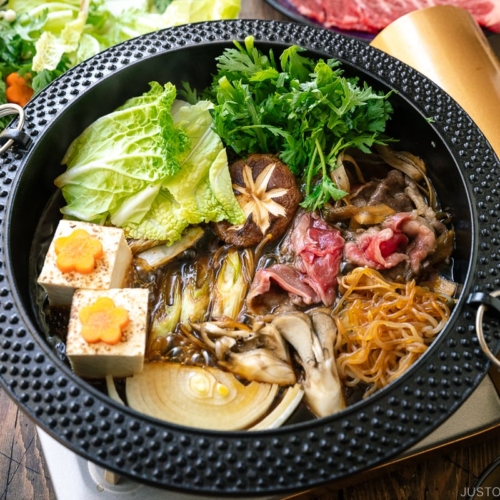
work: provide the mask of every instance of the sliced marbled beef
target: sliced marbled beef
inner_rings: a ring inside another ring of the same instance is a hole
[[[327,27],[376,33],[400,17],[413,11],[429,7],[441,5],[452,5],[468,11],[480,25],[494,32],[500,32],[500,2],[496,0],[289,0],[299,13],[316,21]]]
[[[292,248],[297,257],[296,266],[304,275],[304,279],[315,291],[325,305],[329,306],[333,304],[335,298],[337,279],[344,246],[344,240],[339,230],[331,227],[326,223],[315,213],[304,213],[301,218],[299,223],[295,228],[291,237]]]
[[[350,241],[346,243],[344,253],[347,261],[358,266],[364,266],[379,270],[389,269],[410,258],[403,252],[408,243],[408,238],[401,233],[395,233],[392,229],[388,228],[382,229],[373,227],[361,233],[354,241]]]
[[[388,206],[397,212],[411,211],[414,207],[411,199],[405,192],[406,185],[405,178],[402,172],[394,169],[389,171],[384,179],[370,181],[353,190],[350,199],[351,204],[355,206],[370,206],[383,204]]]
[[[268,268],[263,268],[257,271],[247,298],[247,307],[250,312],[257,313],[265,301],[264,295],[270,292],[274,283],[288,293],[293,303],[301,306],[314,304],[320,302],[320,299],[316,293],[304,280],[304,276],[293,266],[285,264],[276,264]],[[276,305],[274,297],[271,305]],[[270,306],[265,308],[269,310]]]
[[[437,246],[436,235],[434,231],[423,217],[416,215],[416,212],[410,212],[396,214],[387,218],[383,225],[384,227],[389,228],[396,232],[401,232],[410,239],[410,243],[405,251],[409,257],[411,270],[417,275],[420,271],[421,264],[426,257],[435,251]]]
[[[251,286],[247,299],[247,307],[250,312],[262,312],[262,308],[265,304],[265,295],[272,291],[273,283],[288,293],[290,298],[293,303],[300,306],[322,303],[328,307],[334,303],[337,285],[337,278],[343,253],[344,241],[340,231],[328,225],[316,214],[300,211],[297,215],[287,239],[287,252],[293,253],[294,259],[289,263],[276,264],[268,268],[262,268],[257,271]],[[269,302],[270,306],[275,304],[274,297]]]
[[[367,266],[377,270],[390,269],[407,260],[413,273],[419,274],[422,263],[428,255],[432,254],[436,249],[437,244],[435,232],[426,220],[418,215],[416,211],[399,213],[388,217],[380,226],[375,226],[355,234],[353,240],[346,243],[344,253],[346,261],[359,266]]]

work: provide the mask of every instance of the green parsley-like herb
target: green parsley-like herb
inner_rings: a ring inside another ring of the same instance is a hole
[[[244,46],[235,41],[236,48],[226,49],[217,60],[217,72],[210,87],[203,95],[214,101],[213,119],[215,129],[224,142],[238,154],[263,153],[276,153],[304,183],[305,198],[301,206],[314,211],[332,200],[338,200],[346,195],[331,178],[331,173],[337,166],[338,155],[346,148],[356,148],[367,153],[374,144],[386,144],[392,140],[385,135],[386,124],[393,112],[388,93],[377,92],[365,83],[360,84],[358,78],[344,76],[340,61],[334,59],[316,60],[300,54],[305,50],[295,45],[287,48],[277,62],[271,49],[267,55],[254,47],[254,38],[250,36],[245,39]]]
[[[164,13],[169,4],[173,1],[171,0],[154,0],[154,5],[157,10],[161,13]]]

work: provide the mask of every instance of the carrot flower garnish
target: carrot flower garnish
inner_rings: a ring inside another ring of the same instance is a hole
[[[31,79],[29,74],[24,75],[27,77],[20,76],[17,72],[12,72],[6,78],[6,89],[5,93],[7,101],[8,102],[17,104],[21,106],[25,106],[33,96],[34,91],[30,84]]]
[[[92,305],[83,307],[79,312],[79,316],[82,326],[81,333],[84,339],[88,343],[96,343],[101,341],[111,345],[117,344],[122,340],[123,329],[129,324],[129,316],[127,310],[121,307],[117,307],[112,299],[108,297],[99,297]]]
[[[77,229],[68,236],[57,238],[54,243],[57,256],[57,266],[61,272],[66,273],[75,271],[84,274],[90,274],[95,268],[96,260],[102,257],[103,251],[101,242],[96,238],[91,237],[88,232],[82,229]]]

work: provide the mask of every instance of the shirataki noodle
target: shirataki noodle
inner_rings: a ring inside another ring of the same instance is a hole
[[[347,386],[353,387],[360,383],[368,384],[364,397],[387,385],[406,371],[425,351],[434,338],[443,328],[450,316],[449,297],[417,285],[414,280],[404,283],[386,281],[377,271],[369,268],[356,268],[353,272],[339,279],[340,289],[342,297],[335,309],[334,316],[338,329],[335,347],[336,357],[339,374]]]

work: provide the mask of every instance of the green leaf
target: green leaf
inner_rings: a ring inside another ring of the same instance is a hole
[[[175,129],[170,111],[176,95],[175,87],[171,84],[166,84],[164,88],[153,82],[150,91],[139,97],[131,99],[124,105],[115,111],[96,120],[78,137],[71,144],[62,161],[69,169],[55,180],[56,185],[61,188],[68,204],[63,210],[65,214],[84,220],[95,220],[110,217],[128,197],[133,196],[149,185],[163,180],[165,176],[175,174],[180,168],[179,157],[190,144],[183,130]],[[87,189],[94,193],[92,202],[80,196]],[[95,202],[99,196],[101,201]]]
[[[156,7],[151,0],[91,0],[87,14],[82,8],[80,0],[9,0],[4,8],[15,10],[17,17],[13,23],[0,18],[0,72],[3,79],[12,72],[31,75],[33,89],[38,92],[66,70],[100,51],[134,37],[170,26],[192,22],[236,18],[240,9],[240,0],[156,0]]]
[[[173,1],[171,0],[154,0],[154,5],[158,12],[163,13],[170,4]]]
[[[289,167],[294,174],[307,180],[307,195],[303,206],[319,208],[330,199],[337,199],[346,193],[337,189],[330,179],[331,169],[335,168],[337,155],[346,147],[354,147],[366,152],[375,144],[385,144],[392,139],[385,136],[386,125],[394,110],[388,100],[391,93],[377,92],[365,83],[360,84],[358,78],[346,77],[339,61],[334,59],[318,60],[305,56],[302,48],[295,46],[285,49],[277,62],[271,49],[267,55],[258,50],[252,37],[246,37],[244,45],[235,41],[235,48],[226,49],[218,59],[217,72],[207,92],[216,102],[213,112],[214,128],[226,144],[242,155],[261,152],[277,154]]]
[[[320,208],[331,200],[339,200],[346,196],[348,193],[338,188],[334,182],[327,176],[321,178],[321,182],[316,185],[313,190],[300,204],[304,208],[314,211]]]
[[[193,89],[188,82],[182,82],[181,87],[178,91],[179,96],[186,100],[189,103],[193,105],[197,103],[199,99],[197,89]]]
[[[113,112],[96,120],[71,144],[63,160],[68,169],[54,181],[61,189],[67,205],[60,210],[65,216],[98,223],[109,222],[125,229],[129,237],[161,240],[172,243],[181,237],[183,231],[188,225],[226,219],[235,224],[243,222],[245,217],[233,193],[226,152],[220,139],[212,129],[210,110],[213,105],[207,101],[199,101],[195,106],[176,99],[176,88],[169,82],[163,88],[158,82],[152,82],[150,91],[129,100]]]
[[[284,51],[280,59],[283,72],[288,74],[290,78],[299,80],[300,81],[306,81],[313,70],[314,66],[314,62],[309,58],[303,57],[298,53],[306,50],[302,48],[294,45],[284,50]]]

